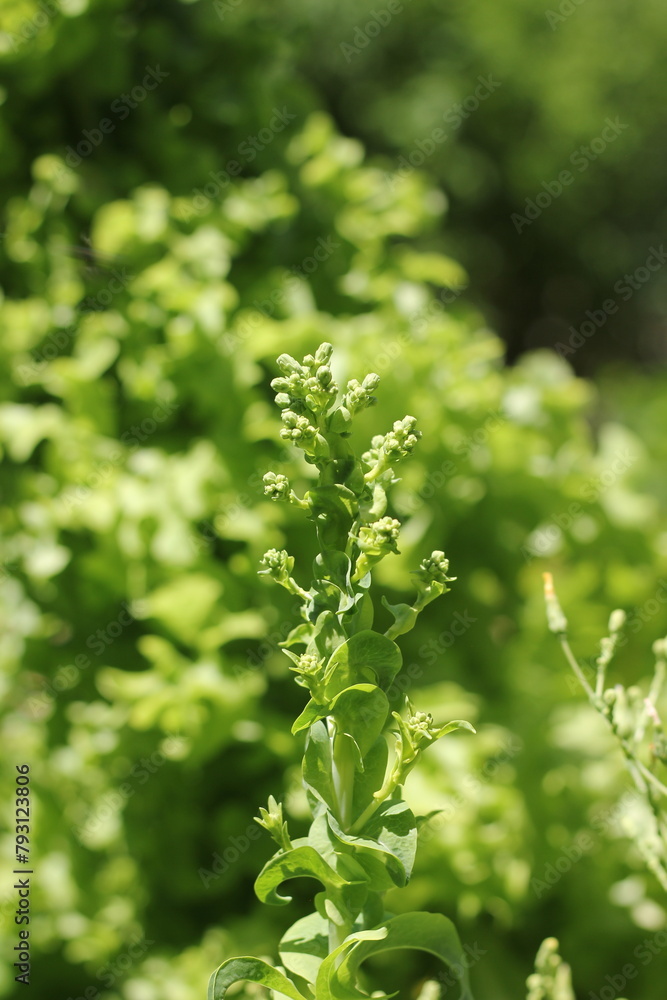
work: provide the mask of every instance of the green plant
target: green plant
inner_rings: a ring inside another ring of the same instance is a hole
[[[448,561],[442,551],[434,551],[413,575],[418,595],[412,605],[383,603],[393,622],[383,631],[374,630],[375,606],[370,592],[373,567],[397,549],[400,521],[387,515],[387,488],[396,481],[395,466],[411,452],[419,439],[413,416],[396,421],[388,434],[373,436],[370,449],[358,460],[349,442],[353,417],[372,404],[379,376],[369,373],[361,383],[352,378],[340,400],[330,364],[333,347],[325,343],[300,363],[285,353],[277,359],[282,375],[272,381],[282,413],[281,438],[298,446],[319,474],[317,483],[299,499],[285,475],[268,472],[264,478],[266,495],[275,500],[285,500],[307,511],[316,528],[319,551],[314,561],[312,586],[307,591],[293,578],[294,560],[284,549],[267,551],[260,571],[300,599],[303,620],[282,643],[298,683],[309,691],[310,699],[292,727],[293,735],[307,730],[302,776],[314,818],[307,836],[292,841],[279,803],[272,797],[258,819],[280,848],[259,873],[254,889],[262,902],[281,905],[290,901],[277,890],[284,880],[303,876],[319,880],[324,888],[315,898],[316,912],[295,922],[278,947],[285,972],[253,957],[230,958],[211,976],[210,1000],[222,1000],[231,984],[247,979],[288,997],[346,1000],[367,995],[359,986],[361,962],[374,954],[408,947],[432,953],[455,970],[462,1000],[471,1000],[464,953],[454,926],[443,914],[422,912],[392,916],[384,911],[382,896],[391,887],[404,885],[410,877],[417,844],[417,820],[401,796],[402,785],[425,749],[440,737],[461,728],[475,732],[469,722],[457,720],[441,725],[408,703],[408,718],[391,709],[390,699],[402,658],[394,639],[412,629],[422,608],[449,590]],[[394,736],[394,760],[389,762],[387,732]]]
[[[620,684],[605,688],[607,669],[618,647],[624,644],[622,630],[626,620],[625,612],[619,609],[612,612],[608,626],[609,635],[601,639],[595,670],[585,670],[574,656],[567,637],[568,624],[555,592],[551,573],[544,573],[545,595],[549,628],[558,637],[568,662],[584,690],[591,705],[607,723],[621,749],[625,765],[633,781],[637,795],[633,804],[636,808],[625,819],[625,829],[634,840],[647,865],[663,888],[667,891],[667,815],[665,808],[667,785],[660,775],[667,763],[667,738],[662,720],[657,706],[664,686],[667,654],[667,639],[657,640],[653,645],[655,660],[652,680],[646,694],[636,684],[628,688]]]
[[[527,980],[528,993],[527,1000],[575,1000],[572,988],[570,967],[563,962],[558,952],[558,941],[554,938],[547,938],[542,944],[536,956],[534,973]]]

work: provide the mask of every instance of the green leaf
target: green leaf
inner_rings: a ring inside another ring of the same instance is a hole
[[[316,994],[317,1000],[368,1000],[368,994],[360,991],[355,987],[350,987],[341,983],[337,973],[337,967],[340,959],[360,944],[377,942],[387,935],[386,927],[376,929],[356,932],[348,936],[344,942],[332,951],[322,963],[319,970],[316,981]]]
[[[256,879],[254,888],[257,896],[262,902],[273,905],[285,905],[291,901],[291,897],[278,894],[275,889],[285,880],[297,877],[311,877],[317,879],[328,889],[343,889],[350,881],[341,877],[320,855],[316,850],[309,846],[298,846],[289,851],[279,853],[268,861]]]
[[[327,666],[325,674],[326,693],[329,698],[354,684],[375,680],[385,690],[389,687],[402,663],[402,656],[396,644],[384,636],[370,630],[365,630],[354,635],[335,650]]]
[[[460,729],[464,729],[476,734],[476,729],[468,722],[464,720],[453,720],[442,727],[433,735],[436,740],[449,733]]]
[[[333,432],[347,436],[350,432],[350,427],[352,419],[349,410],[345,407],[341,405],[332,412],[328,420],[328,429]]]
[[[304,497],[311,503],[312,519],[316,522],[321,551],[344,549],[348,540],[348,535],[358,508],[357,498],[353,492],[342,484],[333,484],[314,487]]]
[[[325,722],[318,721],[313,724],[308,734],[303,761],[303,778],[307,788],[312,789],[318,797],[331,809],[335,809],[336,797],[332,777],[332,751],[331,742]]]
[[[293,724],[291,729],[292,735],[295,735],[303,730],[312,726],[318,721],[324,718],[329,712],[328,707],[320,705],[312,699],[311,699],[297,718]]]
[[[209,981],[208,994],[208,1000],[223,1000],[230,986],[241,981],[248,981],[256,983],[292,1000],[307,1000],[294,984],[283,974],[259,959],[250,956],[228,959],[213,973]]]
[[[331,702],[330,711],[336,722],[337,731],[349,735],[356,743],[363,759],[384,729],[389,713],[389,704],[386,694],[376,684],[362,684],[353,685],[338,693]]]
[[[437,957],[446,965],[450,966],[460,982],[460,1000],[472,1000],[466,964],[467,957],[463,950],[454,924],[441,913],[409,913],[394,917],[386,923],[386,935],[380,939],[361,940],[344,955],[339,967],[330,978],[338,981],[335,985],[336,992],[331,992],[337,999],[353,995],[359,966],[368,957],[384,952],[408,948],[427,952]]]
[[[348,635],[352,636],[362,631],[369,630],[372,628],[374,617],[374,608],[373,601],[368,592],[357,593],[355,597],[354,612],[348,611],[344,616],[345,625]]]
[[[279,952],[282,963],[287,970],[314,984],[322,961],[326,958],[329,950],[328,933],[328,921],[316,912],[295,922],[283,937],[279,945]]]
[[[314,561],[314,577],[319,580],[329,580],[343,590],[348,590],[351,571],[351,559],[342,551],[328,549],[318,554]]]
[[[381,600],[384,607],[391,612],[394,618],[394,623],[387,631],[387,637],[393,639],[410,631],[414,626],[418,617],[418,611],[413,607],[404,603],[391,605],[383,595]]]
[[[345,640],[346,636],[337,615],[331,609],[320,613],[316,618],[313,636],[307,647],[307,652],[318,655],[323,659],[328,659]]]
[[[371,890],[381,892],[395,886],[402,887],[407,883],[412,871],[417,845],[417,829],[415,816],[404,801],[389,800],[383,803],[364,828],[361,835],[353,835],[343,831],[333,816],[328,814],[328,822],[333,832],[341,843],[353,848],[355,858],[368,875]]]
[[[310,642],[312,638],[315,625],[311,622],[305,622],[299,624],[292,629],[285,640],[278,643],[279,646],[286,647],[302,643],[306,644]]]

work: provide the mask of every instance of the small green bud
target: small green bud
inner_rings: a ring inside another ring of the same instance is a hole
[[[415,610],[420,611],[429,603],[441,595],[450,591],[447,583],[452,582],[457,578],[448,576],[449,562],[442,550],[435,550],[422,561],[418,570],[412,572],[416,579],[416,585],[419,595],[418,599],[414,606]]]
[[[344,404],[353,415],[359,411],[375,403],[376,399],[372,394],[380,380],[379,376],[374,373],[369,373],[360,384],[356,379],[350,380],[347,385],[347,389],[344,399]]]
[[[299,656],[294,666],[289,668],[297,674],[296,680],[298,684],[309,689],[315,698],[317,697],[324,670],[324,662],[317,657],[311,654],[305,653]]]
[[[447,575],[449,568],[449,560],[445,557],[445,553],[440,550],[434,550],[431,554],[422,561],[416,575],[426,584],[436,583],[443,585],[458,578],[451,578]]]
[[[254,817],[255,821],[262,827],[267,830],[276,843],[284,850],[287,851],[292,849],[292,843],[289,835],[287,823],[284,819],[282,804],[278,802],[271,794],[268,800],[268,809],[259,807],[260,817]]]
[[[284,353],[277,358],[277,364],[281,371],[286,375],[296,374],[298,375],[302,374],[302,366],[296,360],[288,354]]]
[[[429,713],[417,712],[408,719],[407,725],[414,745],[418,748],[421,744],[432,741],[438,728],[434,724],[433,716]]]
[[[551,573],[543,572],[544,588],[548,625],[549,629],[556,634],[564,635],[567,631],[567,622],[553,587],[553,578]]]
[[[609,620],[608,629],[611,635],[619,632],[624,626],[626,619],[626,613],[621,609],[617,609],[611,612]]]
[[[328,364],[333,354],[333,345],[328,342],[323,342],[317,349],[315,353],[315,360],[319,365]]]
[[[290,484],[288,479],[285,475],[268,472],[263,475],[264,491],[265,495],[273,500],[286,500],[289,496]]]
[[[400,529],[400,522],[396,519],[386,516],[360,528],[356,541],[360,551],[352,581],[358,581],[369,572],[375,564],[391,552],[398,554],[397,541]]]

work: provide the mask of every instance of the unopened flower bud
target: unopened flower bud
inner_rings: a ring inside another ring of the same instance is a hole
[[[274,797],[270,795],[268,801],[268,809],[259,807],[260,817],[254,817],[256,822],[265,829],[266,829],[274,840],[283,850],[287,851],[291,849],[292,845],[288,830],[287,824],[283,816],[283,812],[282,803],[278,803]]]
[[[366,551],[382,548],[386,548],[392,551],[396,551],[396,543],[400,529],[400,522],[396,519],[387,516],[361,528],[359,532],[358,543],[361,550]]]
[[[290,486],[288,478],[285,475],[268,472],[263,476],[264,490],[265,495],[275,501],[287,499],[289,495]]]
[[[553,585],[553,578],[551,573],[545,572],[543,574],[545,598],[548,624],[550,631],[561,635],[567,633],[567,622],[555,592]]]
[[[265,575],[269,576],[277,582],[281,583],[288,579],[294,564],[294,558],[289,556],[286,550],[277,550],[274,548],[267,551],[261,559],[259,573]]]

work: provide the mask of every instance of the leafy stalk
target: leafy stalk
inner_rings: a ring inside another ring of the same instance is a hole
[[[428,746],[456,728],[475,729],[462,719],[438,725],[428,713],[416,711],[408,701],[407,716],[391,711],[387,694],[402,664],[401,653],[394,640],[413,628],[422,609],[450,588],[449,564],[442,550],[431,553],[414,573],[417,594],[412,604],[383,605],[394,621],[382,633],[373,629],[376,607],[371,591],[373,569],[397,549],[401,522],[387,514],[387,489],[397,481],[395,468],[416,446],[419,436],[413,416],[397,420],[387,434],[373,437],[370,448],[359,458],[350,447],[351,421],[374,402],[379,376],[370,373],[361,382],[352,379],[341,394],[330,367],[332,347],[326,343],[299,362],[284,353],[276,361],[282,374],[272,382],[282,414],[281,438],[299,448],[317,472],[317,481],[299,498],[285,475],[268,472],[263,481],[269,499],[287,502],[304,511],[315,526],[319,547],[309,587],[298,581],[293,558],[285,551],[270,550],[263,558],[260,572],[300,598],[302,619],[282,644],[298,683],[311,695],[291,731],[307,733],[302,775],[313,817],[307,837],[291,839],[279,803],[272,797],[258,820],[271,834],[279,848],[260,873],[254,885],[260,900],[280,906],[290,901],[276,891],[284,880],[307,875],[321,883],[313,914],[296,922],[280,941],[281,970],[250,957],[234,959],[222,964],[210,981],[209,1000],[222,1000],[231,984],[241,979],[263,984],[278,994],[308,1000],[352,1000],[369,996],[361,987],[360,965],[365,956],[398,948],[416,948],[432,953],[451,967],[459,982],[461,1000],[471,1000],[464,955],[454,926],[442,914],[418,913],[393,917],[384,910],[383,895],[389,888],[406,885],[412,871],[417,843],[417,821],[400,794],[408,775]],[[389,744],[393,742],[393,759],[389,762]]]
[[[667,892],[667,785],[660,775],[660,770],[664,775],[667,762],[667,735],[657,705],[664,684],[667,653],[667,639],[658,640],[653,646],[655,659],[654,673],[648,694],[645,698],[638,687],[625,688],[621,683],[605,689],[607,669],[619,644],[626,615],[622,610],[612,611],[608,627],[609,635],[602,639],[596,663],[595,687],[591,685],[570,647],[567,636],[568,624],[555,592],[551,573],[544,573],[545,596],[549,628],[558,638],[567,660],[583,688],[591,705],[605,720],[618,743],[627,769],[633,781],[639,797],[646,807],[647,826],[636,834],[637,844],[648,866]]]

